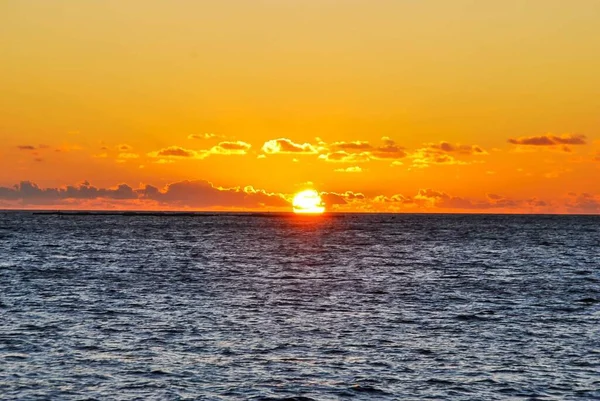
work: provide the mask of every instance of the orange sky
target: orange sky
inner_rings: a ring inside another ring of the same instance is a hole
[[[320,190],[331,211],[600,213],[600,25],[598,0],[514,0],[478,2],[463,0],[352,0],[86,1],[4,0],[0,8],[0,208],[107,209],[290,210],[289,197],[305,188]]]

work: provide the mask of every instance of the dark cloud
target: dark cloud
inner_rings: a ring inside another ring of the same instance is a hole
[[[585,135],[579,135],[565,134],[560,136],[552,135],[545,135],[525,137],[514,138],[510,138],[508,141],[509,143],[518,145],[537,146],[545,146],[568,145],[583,145],[587,144]]]
[[[19,148],[17,149],[24,151],[36,150],[36,147],[31,145],[20,145],[16,147]]]
[[[195,151],[176,146],[171,146],[166,148],[161,149],[158,151],[149,153],[149,156],[154,157],[167,157],[188,158],[193,158],[197,156],[197,154]]]
[[[320,194],[323,203],[328,207],[332,206],[333,205],[342,205],[347,204],[347,202],[342,195],[334,193],[327,193],[325,192]]]
[[[59,190],[55,188],[48,188],[44,189],[40,188],[35,184],[29,181],[22,181],[22,182],[12,187],[0,187],[0,199],[13,200],[21,200],[27,203],[36,203],[40,201],[49,201],[51,202],[60,199]]]
[[[111,199],[136,199],[139,197],[132,188],[125,184],[121,184],[117,188],[111,189],[98,188],[91,186],[87,182],[77,186],[68,186],[61,188],[41,188],[36,184],[29,181],[24,181],[12,187],[0,187],[0,199],[11,200],[18,200],[25,204],[54,204],[66,199],[96,199],[100,198]]]
[[[143,199],[149,199],[157,201],[165,205],[195,207],[213,207],[217,206],[228,207],[250,208],[263,207],[282,207],[289,206],[289,202],[280,195],[276,194],[268,193],[262,190],[257,190],[250,186],[243,188],[231,188],[227,189],[215,187],[213,184],[207,181],[197,180],[199,181],[182,181],[168,185],[164,191],[152,186],[147,186],[143,189],[137,191]]]
[[[328,208],[335,205],[345,205],[354,202],[359,202],[366,199],[364,194],[351,191],[347,191],[343,193],[329,192],[322,192],[320,195],[323,202]]]
[[[384,159],[388,160],[393,159],[400,159],[406,157],[406,153],[403,147],[398,146],[394,141],[387,137],[382,138],[384,145],[378,147],[370,152],[371,157],[375,159]]]
[[[431,206],[444,209],[460,209],[467,210],[509,208],[515,208],[523,206],[523,202],[512,200],[501,195],[495,194],[487,194],[487,199],[483,200],[472,199],[455,196],[443,192],[430,189],[420,189],[414,199],[418,203],[422,206]]]
[[[478,145],[472,145],[452,144],[448,142],[443,141],[438,144],[431,144],[430,147],[431,149],[436,150],[447,153],[454,153],[468,155],[484,155],[488,153]]]
[[[99,188],[91,185],[87,181],[79,185],[56,188],[41,188],[36,184],[29,181],[24,181],[12,187],[0,187],[0,200],[17,201],[22,205],[58,205],[67,200],[96,200],[100,199],[119,200],[152,201],[167,207],[194,207],[198,208],[213,207],[251,208],[272,207],[286,207],[290,205],[283,195],[271,193],[248,186],[241,188],[224,188],[216,187],[208,181],[183,181],[170,184],[163,190],[151,185],[147,185],[139,189],[134,189],[126,184],[121,184],[114,188]]]

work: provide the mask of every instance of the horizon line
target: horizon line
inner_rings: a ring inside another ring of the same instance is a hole
[[[142,215],[172,216],[176,217],[226,214],[231,215],[254,216],[260,215],[277,216],[294,216],[312,218],[317,218],[320,216],[343,215],[468,215],[493,216],[600,216],[600,213],[569,213],[553,212],[537,213],[533,212],[529,213],[517,212],[513,213],[507,212],[438,212],[434,211],[428,212],[401,212],[379,211],[370,212],[368,211],[326,211],[321,214],[299,214],[292,211],[268,211],[246,210],[147,210],[125,209],[120,210],[100,209],[30,209],[26,208],[14,209],[4,209],[0,208],[0,213],[29,213],[41,215],[102,215],[129,216]]]

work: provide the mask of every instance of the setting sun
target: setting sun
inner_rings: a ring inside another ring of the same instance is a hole
[[[325,207],[318,192],[314,190],[310,189],[309,190],[305,190],[295,195],[293,201],[293,209],[294,213],[303,214],[320,214],[325,211]]]

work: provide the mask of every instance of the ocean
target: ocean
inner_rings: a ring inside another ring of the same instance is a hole
[[[402,400],[517,400],[600,399],[600,216],[417,215],[361,214],[302,216],[271,214],[72,214],[36,214],[32,212],[0,212],[0,400]]]

